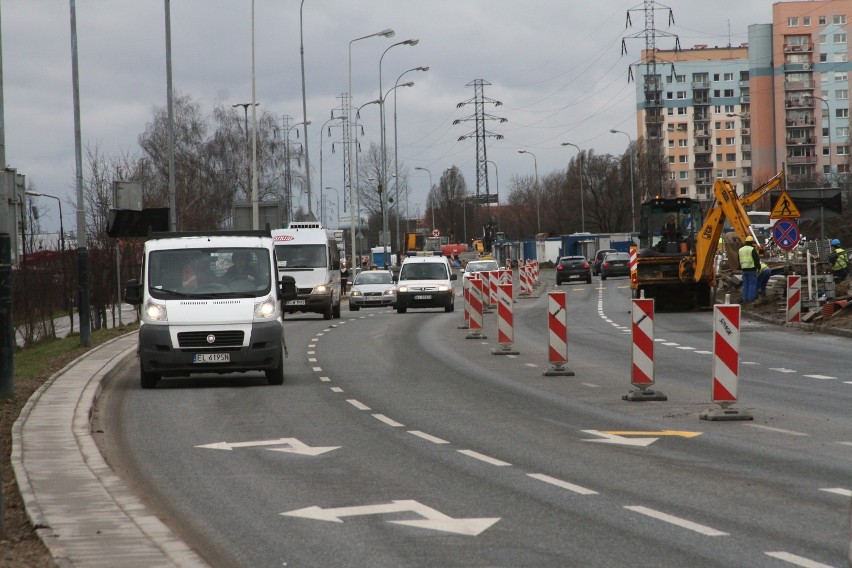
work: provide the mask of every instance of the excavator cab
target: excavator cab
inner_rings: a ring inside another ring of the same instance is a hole
[[[695,234],[701,228],[704,218],[704,212],[700,201],[687,198],[663,198],[657,197],[644,202],[640,208],[640,249],[646,251],[652,251],[662,254],[684,254],[694,250]]]

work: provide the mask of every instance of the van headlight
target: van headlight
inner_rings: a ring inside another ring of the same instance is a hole
[[[143,311],[146,320],[154,322],[167,322],[168,320],[166,305],[155,302],[153,299],[149,298],[145,303]]]
[[[264,320],[276,318],[276,301],[270,296],[269,296],[254,304],[254,320]]]
[[[401,293],[405,293],[408,292],[408,286],[404,285],[400,285],[397,290]]]
[[[437,286],[437,290],[441,292],[449,291],[450,289],[450,287],[442,284]]]
[[[329,290],[329,288],[327,284],[320,284],[316,286],[315,286],[310,294],[315,295],[323,295],[328,294]]]

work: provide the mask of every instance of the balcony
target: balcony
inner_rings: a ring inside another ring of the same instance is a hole
[[[714,165],[712,161],[700,160],[696,160],[694,165],[694,169],[711,169],[715,166]]]
[[[801,90],[814,90],[814,81],[785,81],[784,87],[786,91]]]
[[[815,145],[815,139],[811,137],[795,137],[789,136],[786,140],[786,145]]]
[[[784,53],[807,53],[813,51],[813,44],[809,42],[805,44],[785,44],[783,47]]]
[[[814,108],[814,99],[811,97],[795,97],[785,101],[785,108]]]
[[[709,89],[710,87],[710,81],[708,80],[700,80],[696,81],[692,81],[692,89]]]
[[[811,72],[813,69],[813,64],[809,62],[805,62],[801,63],[784,63],[784,72]]]
[[[702,154],[711,153],[713,148],[708,144],[696,144],[693,148],[694,154]]]
[[[693,105],[696,106],[709,106],[710,102],[709,97],[694,97],[693,100]]]
[[[743,136],[747,136],[751,134],[751,129],[748,127],[742,127],[740,133]]]
[[[750,95],[741,95],[739,98],[741,104],[750,104]]]
[[[813,155],[808,156],[787,156],[787,160],[788,164],[816,164],[819,156]]]
[[[665,117],[662,115],[647,115],[645,118],[645,124],[660,124],[665,121]]]
[[[751,152],[752,146],[750,143],[744,143],[742,144],[741,144],[740,148],[742,152]]]
[[[785,120],[787,128],[803,127],[814,127],[815,123],[813,118],[806,118],[802,119],[789,119]]]
[[[738,84],[741,89],[744,88],[748,88],[749,86],[749,80],[747,79],[741,80],[743,79],[741,79]]]
[[[707,138],[711,137],[711,134],[709,130],[696,130],[693,135],[694,138]]]

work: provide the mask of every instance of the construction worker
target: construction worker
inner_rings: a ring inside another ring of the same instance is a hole
[[[760,265],[760,259],[757,251],[754,246],[754,238],[750,235],[745,238],[745,241],[739,249],[738,254],[740,266],[742,273],[742,304],[747,304],[756,300],[757,290],[757,269]]]
[[[761,258],[757,275],[757,295],[765,298],[768,282],[773,272]]]
[[[835,282],[839,282],[845,280],[848,274],[848,258],[846,252],[841,246],[839,239],[832,239],[830,244],[833,249],[831,254],[829,257],[829,262],[832,263],[832,269]]]

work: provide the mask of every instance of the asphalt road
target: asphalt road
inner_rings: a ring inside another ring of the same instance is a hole
[[[405,315],[386,309],[349,312],[330,322],[311,316],[287,319],[289,358],[284,386],[266,386],[264,378],[208,377],[164,380],[155,391],[139,389],[137,364],[131,362],[109,382],[100,401],[106,458],[146,499],[160,516],[214,566],[372,566],[538,566],[720,566],[843,566],[847,557],[852,460],[852,375],[848,370],[849,340],[744,321],[742,327],[738,408],[750,412],[754,421],[699,421],[699,413],[719,406],[711,403],[713,312],[655,314],[655,387],[669,397],[666,402],[626,402],[621,397],[630,391],[630,292],[625,279],[563,285],[568,301],[568,365],[575,377],[547,377],[547,297],[520,299],[515,303],[515,356],[496,356],[496,314],[485,315],[485,339],[466,339],[461,311],[411,310]]]

